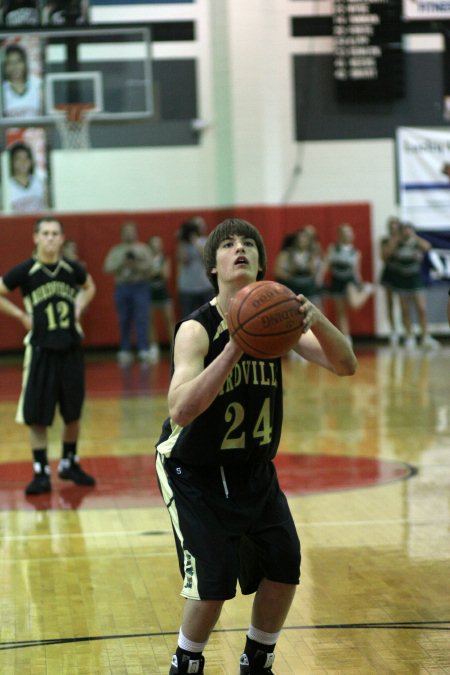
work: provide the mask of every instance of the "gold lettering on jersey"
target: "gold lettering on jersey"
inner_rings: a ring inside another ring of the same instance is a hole
[[[220,395],[231,392],[243,383],[246,385],[259,385],[277,387],[278,385],[274,363],[266,360],[255,361],[249,360],[242,360],[235,365],[229,374],[219,394]]]
[[[261,377],[260,383],[263,385],[270,385],[270,379],[266,376],[266,372],[264,366],[265,366],[264,361],[259,361]]]
[[[234,368],[233,371],[228,375],[224,386],[227,393],[233,390],[234,389],[233,380]]]
[[[271,375],[271,385],[276,387],[278,383],[277,382],[275,372],[275,366],[273,362],[269,362],[269,364]]]
[[[244,380],[245,384],[249,384],[250,380],[249,376],[250,374],[250,369],[251,361],[241,361],[243,362],[236,364],[239,365],[237,366],[242,365],[242,369],[244,377]]]
[[[73,301],[78,291],[76,289],[65,283],[60,281],[50,281],[31,292],[31,302],[33,306],[35,306],[53,297],[61,297]]]

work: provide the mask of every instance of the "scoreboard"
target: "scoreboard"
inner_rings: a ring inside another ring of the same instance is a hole
[[[333,65],[338,100],[343,102],[390,101],[403,95],[404,77],[401,17],[402,13],[401,0],[334,0],[333,35],[335,43]]]

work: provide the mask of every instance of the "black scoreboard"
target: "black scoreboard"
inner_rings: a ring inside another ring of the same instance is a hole
[[[333,66],[338,100],[343,102],[388,101],[402,96],[404,88],[401,6],[401,0],[334,0],[333,35],[335,44]]]

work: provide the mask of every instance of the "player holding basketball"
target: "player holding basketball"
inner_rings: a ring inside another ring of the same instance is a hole
[[[0,311],[17,319],[28,332],[25,341],[26,345],[22,393],[19,402],[16,420],[29,426],[33,456],[34,476],[25,491],[27,495],[37,495],[52,491],[47,455],[47,427],[51,426],[57,404],[64,420],[62,456],[58,471],[59,478],[84,486],[95,486],[95,479],[82,470],[77,457],[77,445],[81,412],[84,396],[84,366],[81,348],[81,330],[78,322],[82,313],[95,294],[95,286],[92,278],[80,263],[63,258],[60,254],[64,239],[62,223],[52,217],[44,217],[36,222],[34,229],[35,256],[9,270],[0,280]],[[4,296],[16,288],[20,288],[24,299],[25,311]]]
[[[260,233],[246,221],[230,218],[221,223],[208,237],[204,252],[206,270],[217,294],[215,298],[182,320],[175,329],[174,364],[168,399],[170,417],[165,422],[157,446],[156,463],[161,492],[172,519],[180,568],[184,581],[181,595],[186,598],[177,649],[172,659],[170,674],[203,673],[204,661],[203,652],[225,601],[235,596],[237,579],[244,594],[255,593],[251,621],[240,663],[240,675],[272,673],[275,646],[293,599],[300,575],[300,544],[286,498],[280,489],[273,463],[281,433],[282,415],[282,382],[281,359],[259,360],[244,354],[229,336],[225,317],[230,299],[244,286],[265,276],[266,252]],[[295,349],[303,357],[340,375],[353,375],[357,364],[353,351],[344,337],[302,294],[299,298],[299,310],[303,315],[305,331]]]

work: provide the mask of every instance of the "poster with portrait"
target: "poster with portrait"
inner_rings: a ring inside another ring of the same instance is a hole
[[[40,13],[39,0],[0,0],[1,8],[1,21],[3,26],[12,28],[33,27],[38,27],[40,24]]]
[[[50,207],[49,198],[49,177],[46,133],[44,128],[34,127],[7,128],[5,134],[5,151],[2,158],[2,173],[4,177],[3,188],[4,197],[3,202],[5,212],[14,214],[37,213],[45,211]]]
[[[89,24],[89,0],[43,0],[42,13],[42,25],[47,26],[66,26],[70,27],[79,26],[85,26]]]
[[[41,116],[43,112],[43,61],[42,40],[36,35],[11,35],[2,40],[0,47],[1,73],[2,80],[1,93],[1,109],[3,117],[27,119]]]

